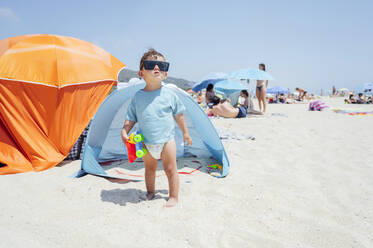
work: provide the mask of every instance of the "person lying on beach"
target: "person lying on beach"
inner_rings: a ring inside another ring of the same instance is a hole
[[[229,99],[224,99],[220,100],[219,98],[214,98],[213,100],[213,104],[214,104],[211,110],[209,110],[212,115],[215,116],[219,116],[227,118],[245,118],[247,114],[262,115],[264,113],[257,111],[251,109],[249,110],[243,106],[235,107],[233,107]]]
[[[157,167],[157,160],[161,158],[165,173],[168,179],[169,189],[169,197],[165,207],[172,207],[178,203],[179,181],[176,160],[176,146],[174,138],[175,132],[175,120],[182,132],[185,144],[192,145],[192,140],[188,132],[184,119],[183,112],[185,108],[181,101],[173,91],[163,86],[162,81],[167,78],[167,74],[169,63],[165,61],[165,56],[153,49],[151,49],[143,55],[140,62],[140,69],[138,73],[139,77],[143,78],[146,83],[146,87],[136,93],[128,107],[123,128],[122,129],[121,136],[124,143],[128,141],[128,134],[135,124],[138,123],[138,130],[144,135],[144,144],[148,152],[143,158],[145,166],[145,180],[147,192],[147,199],[150,200],[155,197],[155,179]]]

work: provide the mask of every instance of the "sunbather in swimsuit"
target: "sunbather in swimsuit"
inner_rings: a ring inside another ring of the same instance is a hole
[[[218,104],[213,106],[212,109],[212,114],[215,116],[219,116],[227,118],[245,118],[247,113],[247,109],[243,106],[236,107],[236,108],[232,106],[229,100],[229,99],[225,100],[224,100]]]

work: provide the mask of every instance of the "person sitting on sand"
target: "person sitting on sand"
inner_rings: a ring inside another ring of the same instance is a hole
[[[196,101],[198,104],[202,104],[203,102],[203,100],[202,93],[200,92],[197,93]]]
[[[209,84],[206,89],[205,97],[206,105],[210,107],[212,106],[211,100],[212,102],[213,97],[215,97],[214,86],[213,84]]]
[[[249,103],[250,101],[250,106],[252,106],[253,105],[251,99],[249,99],[249,94],[247,90],[241,90],[240,95],[241,99],[243,99],[243,101],[238,103],[237,106],[237,107],[242,106],[246,108],[247,110],[249,107]]]
[[[352,104],[353,104],[357,103],[356,99],[353,98],[354,94],[352,92],[350,95],[349,93],[349,98],[347,99],[345,99],[345,103]]]
[[[308,92],[302,89],[297,87],[295,90],[297,90],[299,94],[299,98],[298,99],[299,101],[303,101],[306,96],[307,93]]]
[[[362,104],[366,103],[365,96],[364,98],[363,93],[359,93],[358,96],[357,100],[356,100],[358,104]]]
[[[281,103],[285,103],[286,101],[287,100],[285,95],[284,94],[280,94],[278,97],[278,101]]]
[[[313,94],[311,94],[308,98],[309,101],[315,100],[315,95]]]

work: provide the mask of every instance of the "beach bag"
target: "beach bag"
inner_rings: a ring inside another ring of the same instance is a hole
[[[82,155],[84,150],[85,142],[87,137],[90,124],[83,130],[83,131],[76,142],[73,147],[70,151],[68,155],[65,159],[66,160],[78,160],[82,158]]]
[[[326,103],[320,100],[314,100],[309,103],[309,110],[312,111],[321,111],[329,107]]]

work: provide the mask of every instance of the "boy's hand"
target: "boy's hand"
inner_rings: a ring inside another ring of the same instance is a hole
[[[128,134],[135,124],[135,122],[127,120],[125,120],[121,133],[121,137],[124,144],[125,143],[129,140],[128,135]]]
[[[121,137],[124,144],[129,140],[126,130],[123,128],[121,132]]]
[[[192,145],[192,140],[189,134],[187,133],[188,134],[184,134],[184,144],[190,146]]]
[[[122,132],[122,135],[121,135],[123,143],[126,143],[129,139],[127,135],[124,135]]]

